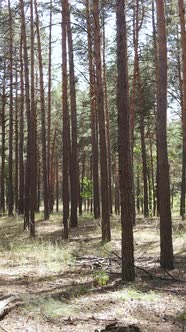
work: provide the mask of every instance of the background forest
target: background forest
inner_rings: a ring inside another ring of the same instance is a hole
[[[123,281],[135,281],[138,267],[147,276],[162,272],[151,269],[147,247],[143,253],[142,242],[145,235],[153,244],[152,231],[156,239],[156,251],[151,252],[169,280],[182,282],[177,273],[186,268],[179,255],[182,249],[176,245],[173,257],[173,242],[180,236],[180,245],[184,247],[186,168],[186,53],[185,5],[183,0],[131,0],[125,1],[93,0],[44,0],[0,0],[0,202],[2,255],[8,256],[5,250],[19,252],[17,240],[25,242],[22,249],[28,260],[27,249],[37,256],[41,249],[39,241],[47,241],[48,245],[55,242],[54,248],[45,247],[46,252],[37,262],[43,264],[44,256],[53,251],[56,261],[61,254],[60,264],[65,270],[67,261],[75,256],[69,243],[75,236],[81,244],[81,237],[89,235],[93,242],[101,233],[101,243],[106,251],[101,253],[94,242],[92,248],[79,248],[81,254],[96,255],[85,257],[83,263],[87,264],[87,257],[91,260],[91,266],[105,265],[105,256],[111,255],[115,261],[120,260]],[[106,286],[109,282],[117,279],[116,272],[108,274],[104,268],[94,273],[92,277],[97,286]],[[141,255],[148,255],[148,265],[136,266],[134,260],[139,236]],[[121,230],[121,247],[114,242]],[[45,308],[46,303],[40,303],[40,298],[37,305]],[[175,269],[175,276],[167,271]],[[61,241],[63,247],[58,247],[57,241]],[[97,260],[96,256],[101,256],[103,260]],[[39,327],[39,331],[44,331],[44,327]],[[81,326],[76,331],[83,331]],[[160,230],[160,244],[158,239]]]

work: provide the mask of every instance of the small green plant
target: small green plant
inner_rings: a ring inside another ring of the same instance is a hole
[[[185,322],[186,320],[186,311],[182,312],[178,317],[178,319]]]
[[[81,197],[89,199],[91,199],[93,195],[93,181],[91,180],[86,177],[84,177],[83,180],[81,192]]]
[[[96,283],[97,284],[100,286],[106,286],[109,280],[109,276],[108,273],[102,270],[100,271],[98,271],[94,272],[93,276],[94,280]]]

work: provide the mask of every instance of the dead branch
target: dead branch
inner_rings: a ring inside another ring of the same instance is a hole
[[[171,277],[171,279],[172,279],[177,282],[184,282],[185,284],[186,280],[182,279],[175,278],[172,274],[165,269],[162,270],[167,274],[167,275]]]
[[[13,295],[8,297],[6,296],[2,297],[0,300],[0,320],[3,320],[6,315],[16,306],[17,306],[17,303],[11,304],[13,302],[20,300],[17,296]]]

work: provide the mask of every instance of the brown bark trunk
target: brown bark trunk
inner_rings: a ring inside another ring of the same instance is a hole
[[[84,150],[82,158],[82,164],[81,162],[82,166],[81,176],[80,191],[79,207],[79,214],[82,215],[83,205],[83,201],[81,193],[83,193],[84,186],[83,182],[85,175],[85,170],[86,154]]]
[[[99,0],[94,0],[93,4],[94,26],[94,48],[96,68],[96,93],[98,109],[99,132],[100,152],[101,177],[101,187],[102,209],[102,241],[111,241],[110,220],[110,211],[109,192],[108,171],[106,138],[105,125],[104,102],[103,84],[102,77],[102,70],[100,48],[100,33],[99,10]]]
[[[90,5],[89,0],[86,0],[86,13],[87,27],[88,49],[89,74],[90,86],[90,97],[91,119],[91,133],[92,153],[92,157],[93,179],[93,190],[94,212],[94,218],[97,219],[100,217],[100,203],[99,186],[99,182],[98,157],[98,143],[96,129],[96,124],[97,120],[96,113],[96,109],[95,86],[95,72],[93,64],[93,60],[92,37],[91,20],[90,15]]]
[[[182,200],[181,198],[182,204],[181,211],[182,219],[184,219],[185,209],[185,181],[186,161],[186,39],[185,16],[185,12],[184,1],[182,0],[178,0],[179,10],[180,23],[181,31],[181,37],[182,57],[182,67],[183,73],[182,94],[183,98],[182,117],[182,121],[183,141],[183,156],[182,175]]]
[[[163,268],[172,269],[174,268],[173,252],[172,239],[172,224],[171,220],[170,199],[169,171],[167,148],[166,125],[167,127],[167,51],[166,30],[164,8],[164,0],[157,0],[157,20],[158,42],[158,75],[157,98],[157,137],[158,159],[159,192],[160,206],[160,247],[161,251],[160,256],[160,263]]]
[[[37,181],[37,212],[41,211],[40,210],[41,196],[41,169],[39,152],[38,150],[37,158],[38,156],[37,161],[37,172],[38,176]]]
[[[5,212],[5,150],[6,132],[5,128],[6,122],[5,112],[6,104],[6,86],[5,73],[6,63],[4,60],[4,71],[3,84],[1,102],[2,107],[1,110],[1,131],[2,129],[1,138],[2,136],[1,141],[1,194],[0,209],[4,214]]]
[[[18,208],[19,214],[23,214],[24,212],[24,163],[23,156],[24,136],[24,98],[24,74],[23,55],[23,39],[21,35],[20,50],[20,102],[19,121],[20,126],[19,129],[19,199]]]
[[[49,219],[49,215],[48,196],[48,181],[47,166],[47,162],[46,141],[46,126],[45,121],[46,123],[45,114],[45,103],[44,88],[43,67],[42,57],[41,44],[40,34],[39,23],[39,18],[37,6],[37,2],[38,1],[34,0],[35,9],[36,21],[37,38],[38,54],[39,67],[40,85],[40,100],[41,116],[42,132],[41,136],[42,142],[42,158],[43,174],[43,178],[44,198],[44,219],[47,220]]]
[[[9,56],[10,58],[9,63],[10,83],[10,87],[9,108],[9,148],[8,167],[8,216],[13,215],[14,202],[13,201],[13,37],[12,18],[12,14],[10,4],[10,0],[8,0],[9,21],[9,34],[10,38],[9,43]]]
[[[24,202],[24,229],[28,228],[30,220],[29,219],[30,215],[29,211],[30,211],[30,171],[31,166],[30,145],[30,101],[29,80],[29,68],[28,61],[27,42],[26,29],[25,20],[24,5],[24,1],[20,0],[21,16],[21,26],[23,42],[23,51],[24,65],[25,87],[25,100],[27,119],[27,151],[26,172],[25,181]]]
[[[60,211],[59,210],[59,168],[58,157],[58,153],[56,153],[56,212]]]
[[[140,117],[140,126],[141,144],[142,156],[143,174],[143,182],[144,206],[144,217],[148,217],[149,215],[149,210],[148,203],[149,205],[148,190],[148,183],[147,179],[148,175],[147,163],[147,159],[146,149],[145,136],[144,121],[143,108],[142,110],[143,105],[141,102]],[[141,95],[141,92],[140,93]]]
[[[152,187],[152,203],[153,201],[152,215],[155,216],[156,212],[156,200],[155,189],[154,172],[153,154],[153,140],[151,132],[150,135],[149,139],[150,149],[150,159],[151,171]]]
[[[138,60],[138,50],[139,30],[139,0],[136,0],[136,3],[134,7],[133,24],[133,37],[134,57],[134,64],[133,75],[132,88],[132,92],[130,104],[130,119],[131,139],[131,149],[133,153],[134,140],[134,136],[135,118],[136,101],[137,85],[137,80]]]
[[[119,169],[118,160],[115,165],[115,176],[114,180],[115,188],[115,214],[118,215],[120,214],[120,196],[119,181]]]
[[[157,102],[157,91],[158,73],[158,59],[157,40],[157,35],[155,19],[155,2],[156,1],[152,0],[152,22],[153,38],[154,54],[155,70],[156,68],[155,73],[156,83],[154,87],[155,101],[155,105]],[[159,197],[159,191],[158,168],[158,154],[156,150],[157,156],[157,163],[156,167],[157,167],[156,173],[156,177],[155,196],[155,200],[156,204],[155,211],[157,210],[157,217],[159,214],[159,204],[160,206]],[[156,137],[157,135],[157,115],[156,108],[154,105],[154,113],[156,120]],[[156,147],[157,149],[157,146]]]
[[[67,0],[62,0],[62,97],[63,119],[63,216],[64,234],[64,238],[68,240],[68,228],[69,208],[69,133],[68,129],[69,123],[68,119],[69,117],[68,113],[67,90]]]
[[[50,140],[51,128],[51,79],[52,59],[52,0],[50,0],[50,13],[49,32],[49,45],[48,64],[48,130],[47,134],[48,138],[47,152],[47,166],[48,178],[48,182],[49,202],[49,209],[51,213],[51,209],[52,203],[51,204],[52,197],[52,192],[50,180],[51,176],[51,155],[50,157],[51,152],[50,149],[51,149],[50,145],[51,138]]]
[[[56,139],[57,129],[55,128],[53,137],[53,141],[51,151],[51,168],[49,180],[50,184],[50,205],[49,207],[51,212],[53,211],[54,201],[54,189],[55,173],[55,161]]]
[[[137,177],[136,182],[137,180],[136,189],[136,193],[137,199],[136,197],[137,202],[136,207],[137,205],[137,211],[139,216],[140,214],[140,196],[141,192],[140,187],[140,172],[138,167],[137,170]]]
[[[105,55],[106,50],[106,46],[105,27],[105,20],[104,16],[105,14],[103,12],[103,73],[104,91],[105,109],[106,129],[107,148],[108,164],[108,170],[109,186],[109,190],[110,210],[110,214],[112,214],[112,176],[111,172],[112,168],[111,161],[111,155],[110,136],[110,123],[109,104],[108,98],[107,83],[107,77],[106,58],[106,53]]]
[[[182,142],[182,172],[181,189],[180,207],[180,216],[182,216],[182,220],[186,219],[185,218],[185,189],[186,171],[184,159],[184,142]],[[178,60],[177,58],[178,64],[179,81],[180,95],[181,99],[180,104],[181,104],[182,120],[182,133],[183,131],[183,108],[184,110],[183,101],[183,85],[181,69],[180,57],[178,53]],[[178,32],[177,34],[177,39],[178,37]]]
[[[15,141],[15,177],[14,186],[15,184],[15,210],[18,211],[18,199],[19,195],[18,190],[18,70],[17,65],[16,63],[15,84],[16,88],[15,105]]]
[[[71,212],[70,223],[71,227],[77,227],[78,225],[77,213],[78,201],[78,161],[77,138],[77,122],[76,99],[75,79],[74,66],[74,56],[72,34],[71,24],[70,17],[70,10],[69,1],[67,0],[67,32],[68,40],[69,60],[69,64],[70,86],[70,99],[71,121],[71,138],[72,136],[71,143],[72,141],[71,150],[71,178],[72,176],[71,183]]]
[[[132,97],[130,114],[131,132],[131,140],[132,148],[133,150],[134,138],[134,122],[136,103],[136,98],[137,96],[139,101],[140,115],[140,126],[141,144],[142,158],[143,172],[144,194],[144,215],[146,218],[149,214],[148,207],[148,194],[147,171],[147,159],[146,152],[145,135],[145,131],[143,103],[142,86],[140,74],[139,55],[139,32],[143,21],[143,17],[141,18],[141,22],[139,22],[139,0],[136,0],[135,12],[134,19],[133,27],[134,33],[133,41],[134,45],[134,65],[133,82]],[[138,96],[136,95],[138,91]]]
[[[133,233],[133,204],[134,200],[133,195],[132,180],[132,163],[130,146],[131,148],[130,133],[130,122],[128,80],[127,55],[127,36],[125,16],[125,4],[123,0],[117,0],[116,10],[117,20],[117,67],[118,71],[117,90],[118,125],[119,160],[120,180],[121,210],[122,236],[122,279],[128,281],[134,281],[135,277],[134,260]]]
[[[32,166],[30,169],[30,175],[31,179],[30,184],[30,236],[34,238],[35,236],[35,213],[36,209],[37,193],[37,155],[36,134],[36,124],[35,103],[35,85],[34,54],[34,21],[33,4],[33,0],[31,0],[30,5],[30,9],[31,23],[30,27],[31,35],[31,86],[31,96],[30,117],[30,156],[32,164]]]

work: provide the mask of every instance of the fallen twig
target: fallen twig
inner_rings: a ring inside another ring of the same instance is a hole
[[[0,299],[0,320],[4,319],[5,316],[13,309],[16,304],[12,306],[9,306],[10,303],[16,300],[20,300],[19,299],[17,296],[13,295],[8,297],[2,297],[4,298]]]
[[[182,279],[175,278],[172,274],[165,269],[162,270],[167,274],[167,275],[171,277],[171,279],[172,279],[177,282],[184,282],[185,284],[186,280]]]
[[[149,275],[150,275],[151,279],[152,278],[154,277],[150,272],[145,269],[141,267],[139,267],[135,265],[134,266],[135,268],[140,270],[144,272]],[[122,258],[116,253],[112,251],[112,255],[113,254],[121,260]]]
[[[0,332],[1,332],[1,330],[5,332],[10,332],[4,328],[0,325],[0,330],[1,328]]]
[[[149,275],[150,275],[151,278],[158,278],[164,280],[169,280],[165,278],[160,276],[156,277],[158,276],[152,274],[152,273],[141,267],[134,265],[135,268],[144,272]],[[180,279],[176,278],[169,273],[166,269],[163,269],[165,273],[175,281],[178,282],[184,282],[185,284],[186,280],[182,279]],[[115,256],[121,260],[122,259],[121,256],[120,256],[116,253],[114,251],[110,252],[115,255]]]

